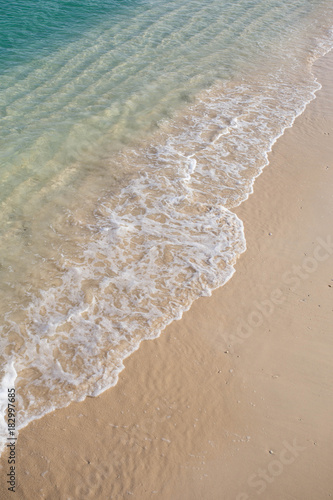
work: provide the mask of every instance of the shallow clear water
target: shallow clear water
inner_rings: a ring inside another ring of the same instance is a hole
[[[312,98],[319,85],[311,74],[311,63],[332,47],[333,6],[329,0],[188,1],[29,1],[0,2],[0,201],[1,352],[3,389],[16,381],[21,426],[47,412],[115,385],[123,359],[136,349],[142,339],[155,337],[199,297],[224,284],[232,275],[236,258],[246,249],[242,223],[230,210],[251,194],[253,182],[267,162],[267,151]],[[6,402],[0,396],[0,411]]]

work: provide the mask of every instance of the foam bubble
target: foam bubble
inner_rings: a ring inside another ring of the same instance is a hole
[[[7,411],[8,403],[8,390],[15,388],[15,382],[17,375],[14,365],[14,361],[9,361],[6,365],[3,370],[4,375],[3,376],[0,385],[0,453],[2,453],[6,443],[8,435],[8,429],[6,419],[5,419]]]

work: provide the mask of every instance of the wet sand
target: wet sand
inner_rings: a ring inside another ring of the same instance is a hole
[[[275,500],[287,499],[320,500],[333,497],[332,458],[333,433],[332,364],[333,233],[332,226],[333,200],[333,52],[315,63],[315,72],[323,87],[304,112],[276,143],[269,157],[270,164],[256,181],[254,194],[235,211],[244,222],[248,249],[238,260],[234,277],[210,297],[199,299],[183,317],[169,326],[158,340],[143,342],[139,350],[126,361],[117,386],[100,395],[52,413],[21,430],[17,444],[16,494],[9,492],[5,483],[8,470],[6,451],[1,458],[1,498],[40,499],[118,499],[123,498],[175,500],[242,500],[260,498]]]

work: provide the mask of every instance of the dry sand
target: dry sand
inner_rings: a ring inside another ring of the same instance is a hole
[[[198,300],[182,320],[171,324],[158,340],[143,343],[138,351],[128,359],[117,386],[101,395],[50,414],[21,431],[18,442],[17,490],[15,494],[7,491],[5,481],[8,466],[5,453],[2,459],[1,481],[1,498],[38,499],[103,499],[241,500],[261,498],[266,500],[322,500],[333,496],[333,369],[332,307],[333,301],[333,247],[324,247],[329,238],[333,241],[333,161],[333,52],[315,64],[316,72],[323,88],[304,113],[276,144],[270,156],[270,164],[256,182],[254,194],[237,211],[245,225],[248,250],[238,261],[234,277],[211,297]]]

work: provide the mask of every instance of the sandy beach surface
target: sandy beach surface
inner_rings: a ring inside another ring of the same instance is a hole
[[[210,297],[197,300],[182,319],[171,324],[158,339],[142,343],[140,349],[127,360],[117,386],[99,396],[54,412],[31,424],[20,432],[17,444],[16,494],[7,490],[8,457],[6,450],[1,459],[1,498],[81,500],[86,499],[230,500],[264,499],[271,500],[321,500],[333,497],[333,397],[333,338],[332,334],[333,278],[333,52],[316,62],[314,70],[323,87],[304,112],[276,143],[269,157],[270,164],[256,181],[253,195],[235,211],[244,222],[248,249],[238,260],[234,277]]]

